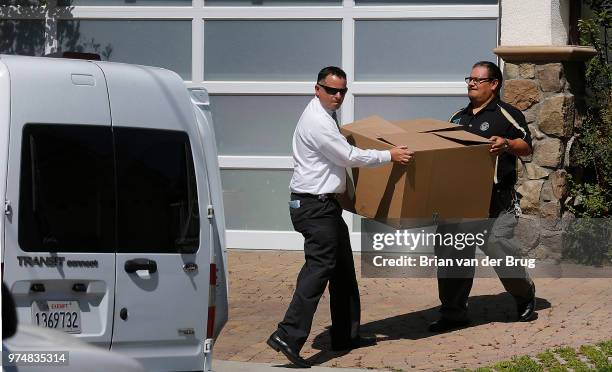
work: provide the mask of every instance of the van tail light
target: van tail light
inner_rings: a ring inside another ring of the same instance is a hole
[[[210,285],[216,287],[217,281],[217,274],[216,269],[217,271],[216,265],[217,264],[214,263],[210,264]]]
[[[208,339],[213,338],[214,332],[215,311],[215,307],[213,306],[209,306],[208,311],[207,333],[206,339],[207,338]]]
[[[212,263],[210,266],[209,296],[209,302],[208,313],[207,326],[206,339],[212,338],[214,334],[214,330],[216,305],[216,295],[217,273],[217,269],[216,264]]]

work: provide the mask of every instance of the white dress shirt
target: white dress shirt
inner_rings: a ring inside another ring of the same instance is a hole
[[[391,155],[389,151],[365,150],[352,146],[340,132],[331,112],[327,111],[321,104],[318,98],[314,97],[306,107],[297,124],[292,142],[294,170],[290,185],[291,192],[315,194],[340,193],[344,192],[346,187],[346,167],[379,166],[391,161]]]

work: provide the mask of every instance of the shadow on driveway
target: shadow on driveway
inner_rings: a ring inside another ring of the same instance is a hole
[[[387,341],[402,339],[409,339],[416,340],[435,336],[440,334],[427,331],[429,324],[439,318],[438,307],[433,307],[428,309],[417,311],[370,322],[361,325],[361,333],[365,335],[377,335],[377,340],[379,345]],[[505,323],[514,322],[516,318],[515,302],[510,294],[504,292],[496,295],[485,295],[473,296],[469,298],[469,304],[471,324],[463,328],[473,327],[494,322],[500,322]],[[349,352],[331,352],[331,342],[329,328],[316,336],[313,342],[313,348],[321,351],[307,359],[314,364],[321,364],[348,353]],[[548,300],[538,297],[536,303],[536,310],[538,311],[550,308],[551,304]]]

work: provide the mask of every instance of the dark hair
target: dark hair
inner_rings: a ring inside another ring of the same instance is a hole
[[[317,80],[317,82],[320,82],[324,81],[327,76],[332,75],[339,77],[345,80],[347,79],[346,74],[341,68],[333,66],[329,66],[324,68],[318,73]]]
[[[499,83],[495,93],[498,95],[503,83],[503,75],[499,67],[494,63],[487,61],[479,61],[474,64],[472,68],[481,67],[487,68],[488,72],[488,77],[493,79],[498,80]]]

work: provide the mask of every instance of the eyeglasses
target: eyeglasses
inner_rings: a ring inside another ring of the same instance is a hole
[[[493,80],[497,80],[492,78],[487,78],[469,77],[465,77],[465,80],[466,84],[471,84],[469,83],[474,82],[474,84],[478,86],[479,85],[484,82],[487,82]]]
[[[326,86],[319,83],[316,84],[318,85],[324,89],[327,94],[331,95],[335,95],[338,93],[339,93],[344,96],[347,93],[348,89],[349,88],[335,88]]]

